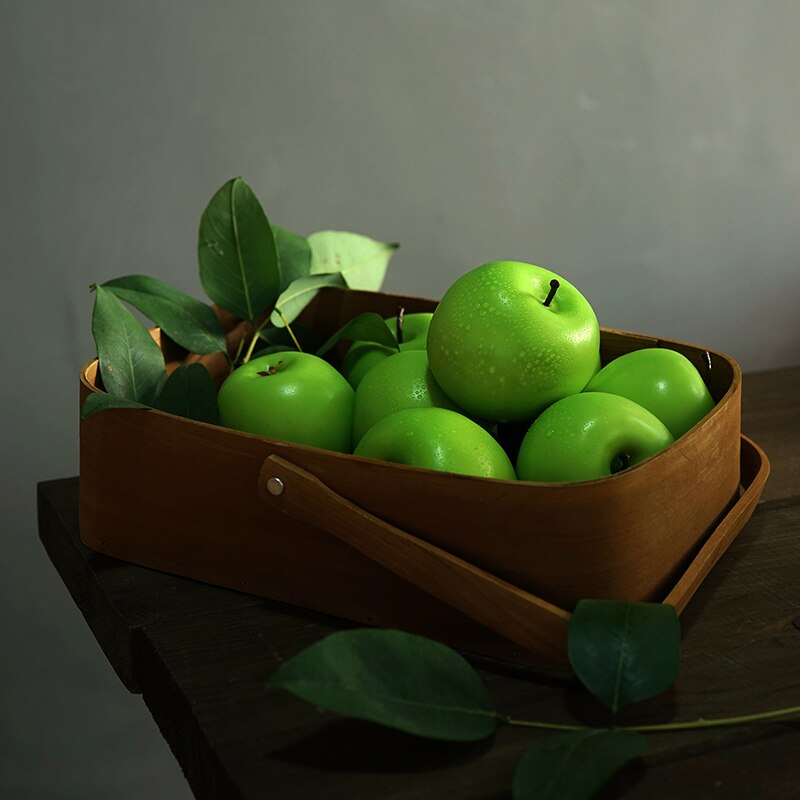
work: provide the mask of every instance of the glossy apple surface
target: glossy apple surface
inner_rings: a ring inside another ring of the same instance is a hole
[[[353,417],[353,441],[356,445],[368,430],[381,419],[392,413],[406,408],[439,407],[459,411],[450,398],[442,391],[429,368],[427,356],[424,350],[408,350],[395,353],[382,361],[366,374],[356,390]]]
[[[661,420],[677,440],[714,408],[714,402],[698,371],[686,357],[671,349],[654,347],[634,351],[623,355],[610,362],[591,379],[585,388],[584,392],[603,392],[623,396],[643,406]]]
[[[572,395],[558,401],[544,411],[531,426],[523,441],[517,459],[516,469],[519,480],[554,482],[583,481],[607,477],[624,468],[635,466],[671,444],[674,440],[666,426],[650,412],[627,398],[605,393],[593,392]]]
[[[510,422],[530,419],[544,408],[562,397],[580,392],[600,367],[599,352],[600,337],[597,319],[589,303],[573,285],[549,270],[525,263],[504,261],[486,264],[463,275],[446,292],[434,313],[429,329],[427,350],[433,375],[446,393],[471,416],[496,422]],[[549,305],[545,305],[554,279],[560,283]]]
[[[354,391],[337,370],[322,359],[307,353],[288,351],[258,357],[237,368],[225,380],[218,393],[220,417],[223,426],[276,439],[342,452],[351,452],[352,420]]]
[[[370,370],[398,351],[373,342],[355,341],[348,350],[343,359],[340,371],[355,389]],[[426,350],[427,336],[432,313],[428,312],[403,314],[403,339],[399,346],[400,352],[411,350]],[[396,337],[396,317],[391,317],[384,319],[388,327]]]
[[[356,447],[354,454],[400,464],[481,477],[513,480],[515,476],[513,467],[504,451],[488,432],[466,417],[452,410],[440,408],[412,408],[397,411],[383,418],[370,428]]]

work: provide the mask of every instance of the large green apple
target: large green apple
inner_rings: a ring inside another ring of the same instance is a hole
[[[706,415],[714,406],[714,402],[698,371],[686,357],[671,349],[653,347],[630,352],[611,361],[592,378],[584,389],[585,392],[603,392],[623,396],[646,408],[663,422],[676,439],[683,435]]]
[[[674,440],[666,426],[650,412],[627,398],[600,392],[574,394],[558,401],[544,411],[531,426],[522,443],[517,460],[516,470],[519,480],[552,482],[583,481],[606,477],[625,468],[638,464],[671,444]]]
[[[235,369],[225,380],[218,393],[220,417],[223,426],[276,439],[342,452],[350,452],[354,391],[337,370],[321,358],[307,353],[287,351],[258,357]]]
[[[492,421],[509,422],[531,419],[541,410],[562,397],[580,392],[600,367],[599,349],[600,337],[597,319],[589,303],[573,285],[549,270],[521,262],[500,261],[481,266],[463,275],[446,292],[434,313],[429,329],[427,350],[433,375],[446,393],[471,416]]]
[[[340,371],[356,390],[365,375],[374,367],[398,351],[374,342],[354,341],[343,358]],[[401,352],[409,350],[425,350],[429,325],[432,317],[432,312],[402,314],[402,336],[398,346]],[[397,336],[397,317],[390,317],[385,319],[388,328]]]
[[[513,480],[515,476],[513,467],[504,451],[488,432],[466,417],[449,409],[431,407],[403,409],[383,418],[370,428],[356,447],[354,454],[406,465],[481,477]]]
[[[398,410],[417,407],[440,407],[460,411],[448,396],[442,391],[429,368],[427,356],[424,350],[409,350],[393,354],[371,369],[364,377],[355,392],[353,419],[353,441],[356,445],[368,430],[379,420]]]

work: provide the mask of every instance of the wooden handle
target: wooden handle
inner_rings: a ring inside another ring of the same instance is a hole
[[[338,494],[315,476],[279,456],[272,455],[265,459],[259,475],[258,492],[263,501],[290,517],[326,531],[405,580],[537,656],[541,665],[559,669],[567,668],[566,635],[570,613],[376,517]],[[758,502],[769,473],[769,460],[759,446],[743,435],[741,441],[741,471],[742,495],[711,534],[664,601],[681,612],[709,572],[741,529]]]
[[[566,647],[566,631],[570,615],[565,611],[419,538],[386,523],[338,494],[315,476],[276,454],[265,459],[260,472],[258,489],[261,500],[292,518],[325,530],[392,572],[526,650],[551,659],[553,668],[567,668]]]

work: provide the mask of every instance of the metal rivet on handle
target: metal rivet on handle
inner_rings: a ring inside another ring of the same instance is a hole
[[[278,477],[270,477],[267,482],[267,488],[270,494],[274,496],[282,495],[285,487],[283,481]]]

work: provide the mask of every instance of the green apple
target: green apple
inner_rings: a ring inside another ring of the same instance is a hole
[[[466,417],[449,409],[431,407],[402,409],[383,418],[370,428],[358,444],[353,454],[401,464],[481,477],[513,480],[515,476],[513,466],[504,451],[488,432]]]
[[[597,319],[589,303],[573,285],[549,270],[521,262],[500,261],[483,265],[463,275],[446,292],[434,313],[430,325],[427,348],[431,369],[442,389],[471,416],[497,422],[510,422],[531,419],[540,411],[560,398],[580,392],[600,367],[599,349],[600,337]]]
[[[672,349],[652,347],[630,352],[611,361],[592,378],[584,389],[585,392],[603,392],[623,396],[646,408],[663,422],[676,439],[683,435],[706,415],[714,406],[714,402],[698,371],[686,357]]]
[[[353,419],[353,441],[356,445],[368,430],[379,420],[398,410],[417,407],[440,407],[460,411],[438,385],[429,367],[427,356],[424,350],[408,350],[393,354],[372,368],[363,378],[355,392]]]
[[[398,351],[374,342],[355,341],[348,350],[343,359],[340,371],[355,389],[367,373],[375,366]],[[432,313],[427,312],[402,314],[401,336],[399,343],[399,350],[426,350],[427,335]],[[397,317],[389,317],[384,320],[392,333],[397,337]]]
[[[276,439],[342,452],[351,452],[351,439],[354,390],[335,368],[319,357],[304,352],[284,351],[256,358],[237,368],[226,378],[218,393],[220,418],[223,426]]]
[[[594,392],[572,395],[558,401],[544,411],[531,426],[522,443],[517,460],[516,470],[519,480],[552,482],[583,481],[607,477],[624,468],[636,465],[668,446],[674,441],[673,436],[662,422],[650,412],[629,399],[608,393]]]

